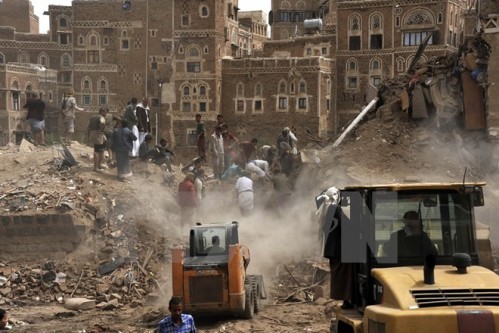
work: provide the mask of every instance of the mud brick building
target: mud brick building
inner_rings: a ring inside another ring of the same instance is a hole
[[[482,1],[479,7],[476,1],[396,0],[360,1],[322,0],[272,0],[272,10],[267,19],[272,28],[271,40],[267,39],[267,23],[262,12],[240,12],[237,0],[74,0],[71,6],[49,5],[50,32],[39,35],[34,22],[38,22],[29,0],[4,0],[0,5],[1,23],[0,31],[0,75],[2,79],[0,97],[0,119],[2,144],[15,140],[15,132],[25,129],[22,110],[15,109],[24,104],[28,88],[42,93],[48,103],[48,113],[54,113],[52,128],[58,128],[57,105],[66,90],[74,87],[77,103],[88,110],[77,114],[77,139],[83,139],[89,116],[102,107],[108,107],[113,112],[122,112],[131,97],[148,98],[152,109],[153,134],[157,137],[166,137],[174,147],[188,156],[195,153],[193,130],[195,126],[194,115],[199,112],[210,127],[218,113],[222,113],[233,130],[242,139],[259,137],[270,143],[284,125],[294,127],[300,137],[306,130],[315,135],[327,136],[338,132],[370,100],[369,89],[383,80],[406,72],[412,61],[417,48],[426,35],[433,34],[421,61],[453,51],[475,33],[477,22],[481,22],[489,40],[497,39],[497,6],[494,1]],[[316,20],[310,29],[304,20]],[[491,125],[496,117],[491,114]]]

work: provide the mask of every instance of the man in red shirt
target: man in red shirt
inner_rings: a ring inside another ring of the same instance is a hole
[[[195,215],[198,204],[194,183],[194,174],[188,173],[184,179],[179,185],[178,192],[178,203],[180,207],[181,211],[180,216],[180,221],[181,231],[183,235],[187,230],[184,230],[194,224]]]
[[[250,160],[252,160],[256,159],[256,155],[258,139],[254,138],[250,141],[245,141],[240,143],[239,145],[242,163],[243,162],[245,166]]]

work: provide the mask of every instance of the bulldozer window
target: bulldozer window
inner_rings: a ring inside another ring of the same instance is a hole
[[[228,249],[227,244],[226,229],[222,227],[213,227],[209,228],[202,228],[198,230],[198,237],[197,249],[196,254],[200,256],[226,254]]]
[[[373,196],[374,218],[374,243],[376,248],[372,250],[375,257],[380,258],[396,254],[400,260],[401,253],[406,253],[405,256],[421,257],[428,250],[428,239],[436,249],[439,256],[450,256],[458,252],[474,253],[474,241],[473,243],[471,204],[469,195],[448,191],[444,192],[440,191],[410,191],[396,193],[394,197],[393,192],[388,195],[377,193]],[[418,229],[420,234],[412,232],[403,217],[405,213],[411,211],[417,212],[419,216],[419,224]],[[421,235],[416,242],[415,247],[420,249],[416,255],[408,254],[399,248],[414,240],[409,238]],[[392,249],[392,253],[388,253],[388,248]],[[401,242],[400,237],[405,237]],[[399,251],[393,251],[394,247]]]

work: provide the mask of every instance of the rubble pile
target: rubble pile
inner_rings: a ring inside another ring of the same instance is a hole
[[[277,267],[276,274],[272,283],[270,292],[275,300],[275,303],[294,302],[313,303],[318,302],[324,305],[320,299],[328,298],[329,272],[329,267],[326,261],[322,260],[318,261],[309,259],[298,263],[282,264]]]
[[[379,111],[380,117],[391,120],[394,102],[400,103],[396,106],[403,111],[410,112],[410,119],[423,119],[434,118],[438,127],[447,125],[454,126],[460,123],[455,118],[465,112],[464,129],[479,129],[485,127],[485,112],[482,104],[478,111],[472,110],[469,104],[472,100],[476,103],[483,104],[483,88],[487,85],[487,66],[491,51],[490,45],[478,36],[473,41],[470,48],[462,46],[458,51],[443,56],[433,57],[425,62],[420,61],[425,45],[421,45],[414,61],[413,72],[400,75],[390,80],[384,81],[379,87],[379,95],[385,107],[381,107]]]
[[[21,306],[45,303],[55,303],[66,304],[73,310],[86,310],[95,307],[105,310],[111,310],[127,305],[134,307],[142,305],[147,301],[153,301],[163,296],[165,292],[155,277],[156,272],[147,268],[153,261],[160,260],[164,263],[167,259],[164,254],[170,252],[165,247],[168,242],[156,240],[155,244],[150,244],[156,239],[151,236],[151,242],[144,242],[128,239],[127,234],[138,234],[131,225],[125,226],[124,219],[120,216],[115,224],[105,226],[100,230],[98,238],[107,245],[99,250],[106,255],[119,253],[126,254],[133,252],[135,256],[124,256],[102,262],[96,267],[87,263],[79,268],[76,263],[48,261],[41,265],[24,265],[20,267],[6,262],[0,264],[0,306],[6,304]],[[78,298],[77,305],[72,305],[72,298]],[[144,252],[147,248],[147,252],[144,257],[139,254]],[[145,258],[140,262],[139,257]]]

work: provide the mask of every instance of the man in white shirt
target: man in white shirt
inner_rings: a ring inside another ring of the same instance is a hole
[[[213,166],[213,170],[215,178],[221,178],[224,171],[224,147],[222,133],[223,130],[221,126],[217,126],[214,133],[211,135],[210,142],[210,149]]]
[[[250,214],[254,208],[254,202],[253,183],[247,171],[243,170],[235,185],[235,189],[237,194],[238,204],[242,215],[246,216]]]

